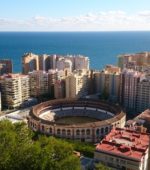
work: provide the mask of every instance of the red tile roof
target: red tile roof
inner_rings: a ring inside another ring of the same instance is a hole
[[[141,159],[145,154],[149,146],[149,135],[145,133],[139,133],[133,130],[116,128],[117,129],[112,129],[112,131],[103,139],[101,143],[99,143],[96,147],[96,151],[106,152],[106,153],[122,157],[126,157],[128,159],[132,159],[136,161],[141,161]]]

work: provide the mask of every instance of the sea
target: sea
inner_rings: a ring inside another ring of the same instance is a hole
[[[89,57],[90,61],[90,68],[98,70],[104,68],[106,64],[112,64],[117,65],[117,57],[121,54],[125,54],[136,53],[146,51],[150,51],[150,32],[145,32],[143,31],[139,32],[133,31],[135,32],[0,32],[0,59],[11,59],[13,62],[13,72],[22,72],[21,59],[24,53],[31,52],[37,54],[60,54],[64,55],[69,54],[79,54],[84,55]]]

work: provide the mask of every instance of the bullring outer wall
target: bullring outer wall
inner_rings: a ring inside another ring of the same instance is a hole
[[[55,99],[57,100],[52,100],[37,105],[32,108],[28,117],[28,126],[34,131],[36,131],[48,135],[77,140],[89,142],[97,142],[110,132],[113,127],[116,127],[123,128],[125,124],[126,119],[126,115],[121,108],[117,105],[112,105],[112,104],[100,101],[83,100],[69,99]],[[57,123],[52,121],[42,119],[39,117],[41,113],[45,110],[62,109],[68,107],[74,108],[79,107],[84,107],[85,111],[85,113],[87,108],[92,108],[97,111],[102,110],[109,113],[113,113],[114,115],[113,117],[106,120],[97,121],[95,122],[83,123],[73,124],[73,125],[61,123]]]

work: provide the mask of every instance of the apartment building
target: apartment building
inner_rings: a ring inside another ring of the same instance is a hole
[[[37,70],[39,70],[39,56],[32,53],[27,53],[23,55],[22,58],[22,68],[23,66],[22,70],[23,74],[27,74],[32,71]]]
[[[95,92],[95,93],[100,94],[100,96],[113,101],[118,101],[119,97],[120,87],[120,68],[115,66],[109,65],[107,65],[105,69],[101,71],[95,72],[94,75]]]
[[[148,166],[149,150],[149,145],[150,139],[148,134],[139,132],[129,129],[125,129],[115,128],[117,129],[112,129],[110,133],[96,146],[96,151],[95,149],[94,158],[96,163],[100,162],[106,165],[114,170],[149,170]]]
[[[120,85],[121,86],[120,91],[120,101],[127,110],[127,111],[136,112],[141,112],[150,107],[150,78],[148,74],[132,70],[133,69],[124,69],[121,74],[121,78]]]
[[[75,56],[74,57],[74,61],[73,66],[74,64],[74,70],[83,70],[81,69],[89,70],[89,58],[81,55],[77,55]]]
[[[13,66],[12,65],[12,61],[7,59],[0,59],[0,75],[11,73],[12,73]]]
[[[138,85],[139,82],[141,77],[144,76],[143,74],[137,71],[135,71],[131,69],[124,69],[121,74],[121,79],[120,86],[121,84],[120,93],[120,101],[123,105],[128,111],[135,111],[136,109],[137,93],[138,93],[137,89]]]
[[[56,62],[56,66],[57,70],[62,70],[68,72],[65,74],[70,73],[71,73],[73,68],[72,64],[73,66],[73,63],[71,62],[72,61],[63,57],[61,58],[62,57],[58,58],[58,60]]]
[[[44,71],[34,71],[29,73],[30,81],[30,95],[33,97],[38,97],[43,95],[47,95],[49,94],[48,81],[48,73]]]
[[[137,70],[138,71],[142,71],[146,66],[150,66],[150,52],[143,52],[141,53],[132,54],[128,54],[120,55],[118,58],[118,66],[122,69],[126,68],[131,69]]]
[[[0,113],[2,109],[2,102],[1,99],[2,101],[1,96],[1,91],[0,94]]]
[[[48,71],[51,67],[51,63],[50,56],[45,54],[41,55],[39,57],[39,70]]]
[[[29,89],[29,77],[28,75],[14,74],[7,74],[9,75],[4,75],[0,77],[0,84],[1,88],[2,102],[3,105],[9,108],[15,108],[20,106],[23,102],[23,101],[27,100],[30,96]]]
[[[89,72],[88,72],[84,70],[80,70],[78,71],[74,71],[73,73],[66,77],[66,97],[69,98],[79,98],[87,95],[88,93],[88,86]]]
[[[57,99],[65,98],[66,94],[66,93],[65,89],[66,91],[65,86],[65,79],[57,79],[59,80],[55,80],[54,87],[54,97]]]
[[[24,74],[27,74],[32,71],[36,70],[36,71],[40,70],[47,71],[50,69],[52,69],[65,70],[65,69],[69,72],[73,71],[74,70],[86,69],[87,71],[89,68],[89,58],[81,55],[46,55],[47,54],[41,55],[36,55],[32,53],[28,53],[24,55],[23,54],[22,60],[23,70],[22,70]]]
[[[140,112],[144,111],[146,109],[150,108],[150,77],[149,75],[145,75],[145,77],[141,78],[138,84],[137,89],[137,94],[136,109],[139,113]]]

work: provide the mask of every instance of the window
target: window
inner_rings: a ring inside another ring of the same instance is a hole
[[[62,135],[66,135],[66,130],[64,128],[62,131]]]
[[[81,131],[82,136],[83,135],[85,135],[85,130],[83,128]]]
[[[76,135],[80,135],[80,130],[76,130]]]
[[[105,133],[108,133],[108,127],[105,128]]]
[[[57,129],[57,134],[60,135],[60,129]]]
[[[49,128],[49,133],[52,133],[52,128]]]
[[[44,131],[44,125],[42,125],[41,128],[42,131]]]
[[[87,129],[86,131],[86,135],[90,135],[90,129]]]
[[[67,134],[68,136],[71,135],[71,131],[69,130],[67,130]]]
[[[99,135],[100,134],[100,130],[98,128],[96,131],[96,135]]]

